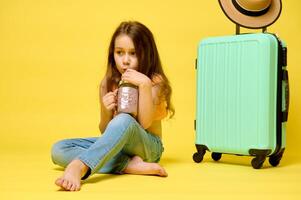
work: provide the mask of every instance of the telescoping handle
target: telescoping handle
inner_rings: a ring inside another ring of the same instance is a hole
[[[236,25],[236,35],[239,35],[240,33],[240,27],[237,23]],[[267,31],[267,27],[263,27],[262,30],[263,34],[264,33]]]

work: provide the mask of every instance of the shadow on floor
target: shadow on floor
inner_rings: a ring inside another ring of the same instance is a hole
[[[96,183],[101,181],[102,182],[104,181],[113,179],[119,177],[120,179],[120,175],[118,174],[94,174],[94,175],[83,181],[83,185],[86,184]]]

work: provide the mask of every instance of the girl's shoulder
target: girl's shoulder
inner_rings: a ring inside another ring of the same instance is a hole
[[[162,75],[156,73],[154,74],[153,74],[151,78],[152,84],[153,86],[162,84],[164,81],[163,77],[162,76]]]
[[[155,74],[151,76],[152,85],[152,89],[154,96],[155,94],[154,102],[155,104],[159,104],[163,102],[165,102],[166,98],[164,93],[164,89],[165,85],[164,78],[159,74]]]

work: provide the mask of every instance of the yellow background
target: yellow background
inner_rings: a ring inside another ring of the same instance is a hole
[[[4,195],[5,199],[38,199],[47,197],[51,199],[59,197],[63,199],[76,198],[134,198],[136,193],[144,198],[199,198],[203,196],[234,197],[253,197],[257,195],[271,197],[275,194],[279,197],[301,197],[301,192],[296,188],[300,181],[300,161],[301,139],[300,106],[297,101],[301,99],[300,81],[301,77],[300,34],[301,28],[301,3],[293,0],[284,1],[281,18],[267,30],[276,33],[288,44],[288,68],[290,77],[290,106],[287,133],[287,148],[280,167],[271,169],[267,163],[266,168],[258,172],[249,166],[250,158],[242,157],[225,156],[225,161],[220,164],[213,163],[207,153],[204,163],[194,164],[190,156],[195,152],[194,141],[195,96],[196,84],[194,67],[198,43],[204,37],[234,34],[235,26],[226,17],[221,10],[217,0],[204,1],[198,0],[179,1],[173,0],[154,0],[150,1],[134,0],[121,1],[87,0],[62,0],[58,1],[50,0],[0,0],[0,144],[1,166],[0,196]],[[99,110],[98,85],[105,72],[107,51],[111,35],[120,22],[125,20],[137,20],[149,27],[154,34],[165,71],[171,82],[173,90],[173,102],[177,112],[173,119],[165,121],[163,125],[164,130],[163,141],[166,149],[162,161],[170,176],[162,181],[156,177],[124,176],[120,177],[99,175],[82,189],[81,193],[74,194],[58,192],[53,182],[62,172],[50,162],[50,146],[56,141],[64,138],[98,136]],[[258,30],[242,29],[242,32],[258,32]],[[258,192],[250,193],[254,187]],[[148,188],[137,185],[145,184]]]

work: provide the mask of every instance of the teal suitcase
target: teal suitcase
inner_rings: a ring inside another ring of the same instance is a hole
[[[281,159],[285,148],[286,138],[286,125],[288,113],[289,97],[288,74],[286,67],[287,59],[287,49],[285,43],[281,41],[274,34],[266,33],[255,33],[253,34],[246,34],[208,38],[201,41],[198,47],[198,56],[196,61],[197,77],[196,118],[195,123],[196,137],[195,141],[197,152],[193,154],[193,160],[198,163],[202,161],[206,151],[211,152],[211,156],[213,160],[218,161],[224,153],[229,154],[254,156],[251,163],[254,169],[260,169],[268,156],[271,166],[277,166]]]

